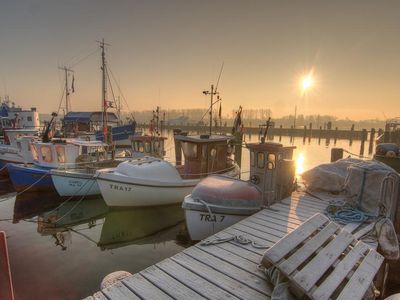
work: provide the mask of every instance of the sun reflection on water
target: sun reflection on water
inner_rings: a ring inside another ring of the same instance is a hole
[[[301,175],[304,171],[305,161],[305,156],[303,152],[299,152],[296,158],[296,176],[297,176]]]

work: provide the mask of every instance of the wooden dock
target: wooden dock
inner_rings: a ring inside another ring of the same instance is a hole
[[[256,245],[239,243],[232,240],[224,243],[209,245],[197,244],[136,274],[126,278],[86,299],[269,299],[273,288],[267,283],[265,274],[259,267],[262,257],[266,249],[257,246],[270,247],[288,233],[294,230],[303,222],[316,213],[323,212],[331,199],[327,197],[315,197],[305,194],[294,193],[291,197],[271,206],[214,235],[208,239],[242,236],[256,243]],[[358,224],[348,224],[344,228],[358,237],[362,234],[362,228],[357,235]]]

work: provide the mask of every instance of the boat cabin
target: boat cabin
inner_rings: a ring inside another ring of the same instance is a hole
[[[176,151],[177,161],[179,156],[179,151],[183,151],[184,162],[183,166],[177,166],[177,168],[183,178],[189,179],[194,178],[201,178],[211,174],[216,174],[228,171],[229,168],[233,168],[233,161],[229,158],[230,154],[228,152],[228,141],[232,138],[224,135],[201,135],[189,136],[175,135],[175,140],[180,142],[180,146]]]
[[[83,164],[102,160],[106,159],[107,154],[105,148],[108,145],[101,142],[95,141],[72,140],[64,139],[53,139],[51,142],[47,143],[37,141],[30,144],[32,157],[35,165],[46,168],[56,168],[60,167],[69,168],[73,168]]]
[[[143,135],[145,136],[136,136],[136,135],[131,138],[132,142],[132,149],[135,157],[142,156],[149,156],[162,158],[166,155],[165,148],[165,143],[166,137]]]
[[[11,120],[7,117],[0,117],[0,135],[3,135],[4,134],[4,130],[9,128],[13,128],[13,125]]]
[[[4,143],[5,145],[9,145],[16,148],[18,147],[18,140],[22,137],[29,137],[32,139],[38,136],[38,130],[34,129],[5,129],[4,132]]]
[[[246,145],[250,152],[250,181],[261,189],[265,205],[270,205],[290,195],[293,189],[295,178],[295,162],[293,159],[293,150],[297,147],[293,146],[283,146],[282,144],[271,142],[266,142],[264,143],[251,143]]]

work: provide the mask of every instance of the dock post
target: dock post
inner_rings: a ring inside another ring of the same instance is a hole
[[[308,126],[304,125],[303,138],[303,144],[305,144],[307,133],[307,127]]]
[[[241,167],[242,153],[242,152],[243,132],[235,132],[234,137],[233,143],[234,147],[234,157],[237,164]]]
[[[281,142],[282,138],[282,125],[280,125],[279,136],[279,142]]]
[[[293,124],[290,129],[290,143],[292,144],[294,140],[293,136],[294,132],[294,129]]]
[[[354,124],[352,124],[350,131],[350,135],[349,146],[352,146],[353,141],[354,129]]]
[[[375,128],[371,128],[370,136],[369,145],[368,153],[371,154],[372,154],[373,150],[373,148],[375,137]]]
[[[366,129],[362,129],[361,140],[360,152],[360,156],[363,156],[364,154],[365,142],[367,139],[367,137],[368,133]]]
[[[175,129],[173,129],[174,140],[175,154],[176,164],[177,166],[182,164],[182,155],[181,142],[175,139],[176,134],[177,135],[181,135],[182,131],[181,129],[177,128]]]
[[[312,127],[312,123],[310,121],[309,126],[309,130],[308,143],[310,144],[312,136],[312,129],[313,131]]]
[[[322,126],[320,126],[319,130],[318,141],[318,145],[320,145],[322,132]]]
[[[343,159],[343,148],[332,148],[331,151],[331,162],[334,162],[340,159]]]
[[[335,127],[334,140],[334,145],[336,145],[338,136],[338,127]]]

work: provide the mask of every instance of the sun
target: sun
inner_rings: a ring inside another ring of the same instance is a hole
[[[305,91],[309,89],[313,86],[314,81],[311,75],[306,75],[306,76],[302,78],[301,83],[302,90]]]

